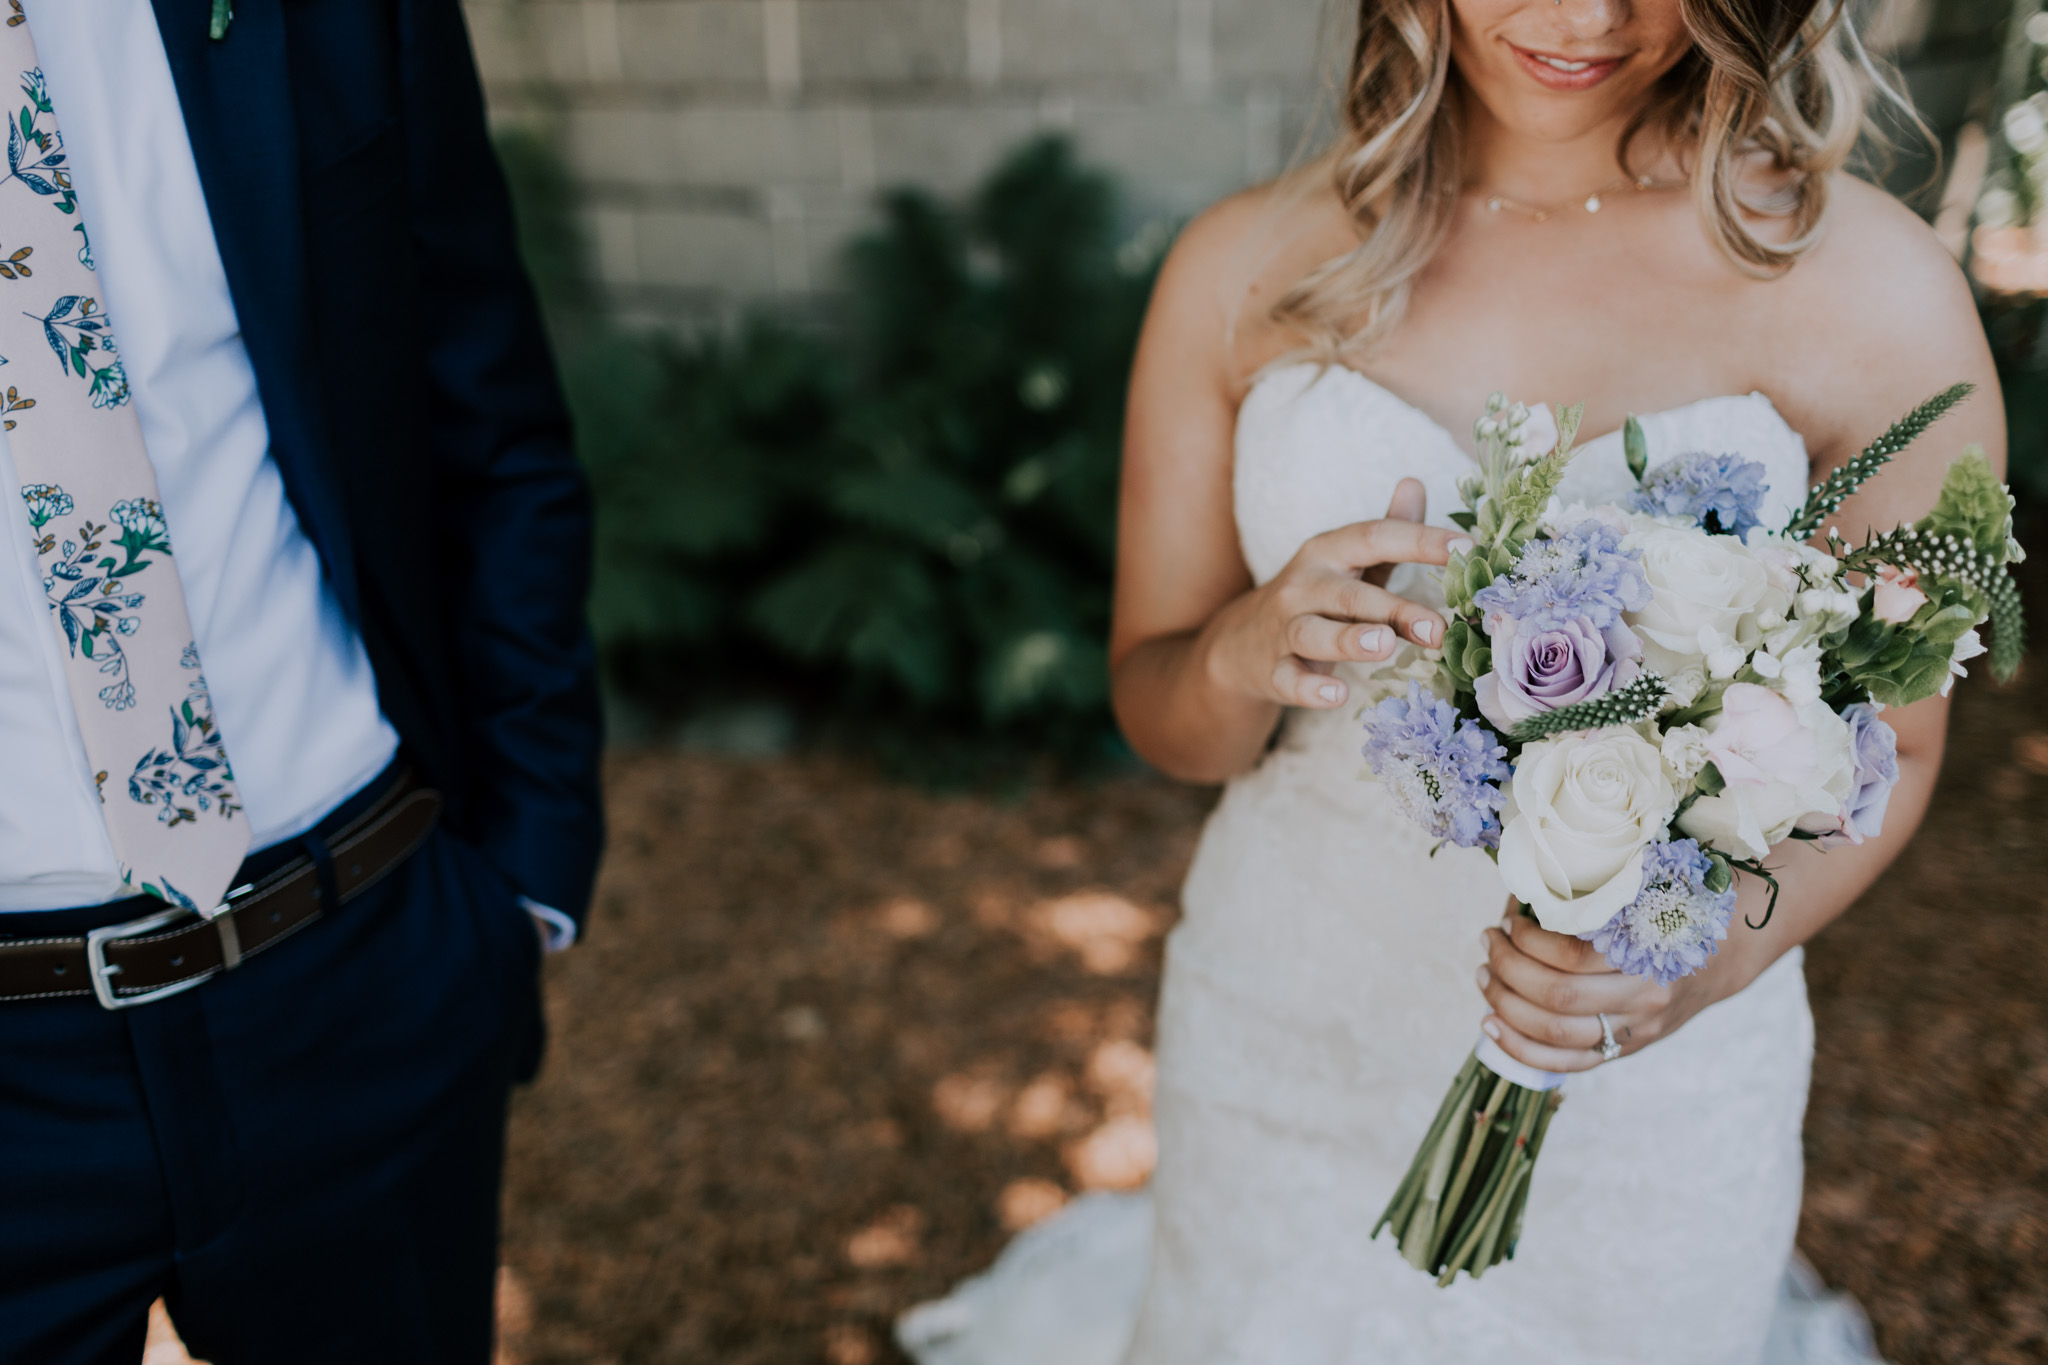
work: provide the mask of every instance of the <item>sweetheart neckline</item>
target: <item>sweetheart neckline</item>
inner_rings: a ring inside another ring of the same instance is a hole
[[[1313,361],[1302,361],[1268,368],[1255,379],[1246,393],[1245,403],[1271,379],[1304,369],[1334,371],[1350,377],[1370,392],[1377,394],[1424,422],[1435,432],[1467,463],[1476,464],[1474,456],[1463,447],[1446,427],[1426,411],[1354,367],[1337,363],[1325,364]],[[1761,399],[1773,419],[1786,434],[1804,446],[1804,438],[1785,418],[1768,395],[1753,389],[1747,394],[1733,393],[1709,396],[1649,413],[1635,414],[1638,419],[1669,417],[1711,404],[1752,398]],[[1574,443],[1579,450],[1622,436],[1623,429],[1618,429]]]

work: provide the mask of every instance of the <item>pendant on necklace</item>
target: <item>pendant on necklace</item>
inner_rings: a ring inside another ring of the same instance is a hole
[[[1597,193],[1588,197],[1584,204],[1584,208],[1589,214],[1598,212],[1602,206],[1602,200]]]

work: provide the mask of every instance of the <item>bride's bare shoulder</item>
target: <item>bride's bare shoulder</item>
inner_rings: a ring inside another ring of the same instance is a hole
[[[1156,284],[1152,309],[1155,323],[1194,328],[1212,351],[1219,371],[1236,388],[1271,360],[1301,344],[1301,335],[1272,318],[1274,307],[1307,273],[1358,245],[1355,227],[1331,190],[1327,173],[1312,167],[1220,200],[1190,221],[1177,238]]]
[[[1826,292],[1846,307],[1860,299],[1877,308],[1961,303],[1965,312],[1973,312],[1960,269],[1928,224],[1891,194],[1851,174],[1835,173],[1829,187],[1829,205],[1820,241],[1796,271],[1808,288]]]
[[[1804,396],[1800,425],[1821,462],[1840,449],[1857,447],[1901,407],[1961,380],[1976,383],[1985,393],[1952,423],[1973,428],[1968,438],[2002,450],[2003,435],[1995,372],[1973,299],[1961,270],[1924,221],[1885,191],[1848,175],[1836,176],[1821,240],[1770,292],[1784,326],[1775,329],[1785,392]]]

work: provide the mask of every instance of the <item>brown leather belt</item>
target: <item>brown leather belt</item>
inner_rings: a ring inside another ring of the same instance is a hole
[[[256,883],[233,888],[222,905],[201,913],[172,906],[138,919],[93,930],[84,937],[0,941],[0,1002],[91,995],[109,1010],[128,1008],[189,989],[289,936],[322,915],[326,894],[319,864],[308,855],[292,861]],[[347,903],[401,863],[423,843],[436,822],[443,802],[438,792],[419,785],[407,771],[370,808],[324,841],[331,857],[333,893]]]

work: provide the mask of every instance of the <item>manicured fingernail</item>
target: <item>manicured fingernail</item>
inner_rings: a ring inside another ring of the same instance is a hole
[[[1447,551],[1452,554],[1470,553],[1475,547],[1475,543],[1472,539],[1465,537],[1455,537],[1447,543]]]
[[[1477,969],[1476,977],[1479,988],[1483,991],[1490,985],[1491,977],[1490,969],[1483,964]]]
[[[1515,920],[1512,915],[1504,915],[1500,923],[1499,927],[1502,933],[1511,935]]]
[[[1434,621],[1426,620],[1417,623],[1413,630],[1416,638],[1425,644],[1434,644],[1438,628]]]
[[[1380,648],[1385,637],[1385,631],[1380,628],[1372,628],[1361,632],[1359,636],[1359,643],[1361,648],[1367,651],[1375,651]]]
[[[1482,1021],[1482,1029],[1488,1037],[1498,1042],[1501,1035],[1499,1026],[1493,1019],[1489,1018]]]
[[[1492,947],[1491,936],[1492,930],[1482,930],[1479,936],[1481,944],[1490,952]]]
[[[1323,700],[1334,703],[1340,699],[1340,687],[1334,683],[1328,683],[1321,686],[1318,690],[1318,694]]]

